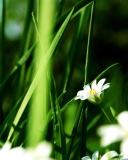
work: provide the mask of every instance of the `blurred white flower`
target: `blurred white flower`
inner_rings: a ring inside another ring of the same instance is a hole
[[[117,152],[115,151],[110,151],[106,153],[100,158],[99,153],[98,151],[97,151],[93,153],[92,158],[92,159],[88,156],[83,157],[81,160],[108,160],[114,158],[112,159],[117,158],[119,157],[119,156]]]
[[[111,125],[104,125],[98,128],[97,132],[100,137],[101,135],[101,146],[103,146],[104,147],[109,145],[114,142],[118,141],[122,141],[120,147],[120,151],[125,154],[128,154],[128,111],[124,111],[122,112],[117,116],[117,120],[119,124]]]
[[[52,160],[50,157],[49,159],[52,149],[51,145],[47,142],[43,142],[38,145],[37,147],[33,148],[25,148],[19,147],[11,148],[11,144],[7,142],[8,143],[3,144],[5,145],[0,149],[0,160]]]
[[[99,155],[99,151],[97,151],[93,153],[92,158],[92,160],[98,160]],[[91,160],[91,158],[88,156],[86,156],[81,159],[82,160]]]
[[[110,87],[110,83],[108,83],[104,84],[104,83],[106,79],[105,78],[101,79],[96,85],[96,80],[94,80],[90,88],[89,84],[84,86],[84,88],[83,86],[84,90],[80,90],[77,94],[77,97],[76,95],[75,100],[79,99],[84,100],[88,99],[91,103],[97,104],[101,102],[103,97],[102,91]]]

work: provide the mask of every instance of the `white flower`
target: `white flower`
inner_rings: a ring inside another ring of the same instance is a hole
[[[122,141],[120,147],[120,151],[125,154],[128,154],[128,111],[124,111],[122,112],[117,116],[117,120],[119,124],[111,125],[104,125],[100,127],[99,128],[97,131],[98,135],[101,136],[101,145],[103,146],[107,146],[114,142],[119,141],[123,140]]]
[[[89,84],[84,86],[84,88],[83,86],[84,90],[81,90],[78,92],[76,97],[75,100],[79,99],[84,100],[88,99],[89,101],[95,104],[97,104],[101,102],[103,97],[102,98],[102,94],[103,96],[102,91],[110,87],[110,83],[108,83],[104,84],[104,83],[106,79],[105,78],[101,79],[96,85],[96,80],[94,80],[90,88]]]
[[[51,146],[48,142],[44,142],[40,143],[37,147],[33,148],[27,148],[19,147],[11,148],[11,144],[7,142],[6,142],[2,148],[0,150],[0,160],[51,160],[53,159],[49,158],[50,155],[52,150]]]
[[[100,158],[99,156],[99,152],[97,151],[93,153],[92,158],[92,160],[108,160],[113,158],[113,159],[117,157],[119,157],[118,153],[114,151],[110,151],[106,153]],[[91,160],[91,158],[88,156],[86,156],[81,159],[82,160]]]
[[[98,160],[99,154],[99,152],[97,151],[93,153],[92,158],[92,160]],[[82,160],[91,160],[91,158],[88,156],[86,156],[81,159]]]

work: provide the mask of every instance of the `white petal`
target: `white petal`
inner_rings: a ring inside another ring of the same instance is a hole
[[[86,156],[81,159],[82,160],[91,160],[89,156]]]
[[[120,146],[120,150],[123,154],[127,154],[128,156],[128,138],[126,139],[124,139],[121,144]]]
[[[108,152],[102,156],[100,160],[109,160],[119,155],[118,154],[116,151],[110,151]]]
[[[11,143],[7,142],[3,145],[3,146],[1,150],[5,150],[6,151],[10,150],[11,146]]]
[[[91,89],[89,85],[86,85],[82,88],[84,88],[84,91],[89,93],[90,90],[91,92]]]
[[[119,156],[120,160],[128,160],[128,154],[121,153]],[[128,153],[128,152],[127,151],[127,153]]]
[[[99,155],[99,151],[95,151],[97,152],[94,152],[92,156],[92,160],[98,160]]]
[[[37,147],[35,151],[35,154],[39,157],[43,157],[41,158],[45,157],[49,157],[51,153],[52,149],[52,147],[50,143],[46,142],[41,142],[43,143],[40,143]]]
[[[77,98],[76,96],[75,100],[79,99],[84,100],[88,98],[88,95],[84,92],[86,91],[82,90],[77,93]]]
[[[124,111],[120,113],[117,118],[118,122],[118,123],[123,127],[124,131],[125,129],[128,135],[128,111]]]
[[[110,83],[106,83],[106,84],[102,86],[101,91],[106,89],[110,87]]]
[[[13,159],[14,160],[24,160],[22,159],[27,160],[26,158],[26,154],[25,150],[21,147],[16,147],[11,149],[10,150],[8,154],[8,158],[9,156],[11,160]],[[29,159],[28,158],[28,160],[29,160]]]
[[[93,89],[97,90],[96,80],[94,80],[91,86],[91,89]]]
[[[97,133],[100,137],[101,135],[101,145],[103,146],[107,146],[112,143],[118,141],[119,141],[124,137],[125,133],[123,129],[118,125],[104,125],[100,127],[99,127],[97,131]]]
[[[101,91],[103,85],[106,79],[104,78],[100,80],[97,85],[99,91]]]
[[[85,94],[87,97],[87,98],[91,95],[89,94],[91,90],[91,89],[89,85],[86,85],[82,88],[84,88]]]

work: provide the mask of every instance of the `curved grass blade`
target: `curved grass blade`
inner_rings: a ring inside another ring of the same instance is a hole
[[[96,80],[100,79],[106,75],[109,71],[111,69],[117,65],[119,65],[119,63],[115,63],[111,65],[98,75],[94,80],[96,79]],[[93,80],[92,82],[89,84],[92,84]]]
[[[63,23],[61,27],[57,33],[54,39],[51,44],[51,45],[46,54],[42,59],[42,63],[41,63],[37,72],[27,92],[23,100],[21,105],[15,118],[13,123],[14,123],[15,127],[18,124],[19,120],[21,117],[27,105],[27,104],[31,97],[40,79],[42,75],[42,73],[44,69],[49,61],[51,57],[55,52],[65,32],[69,22],[72,15],[73,10],[72,10]],[[14,131],[15,130],[11,127],[7,140],[8,141],[9,141]]]

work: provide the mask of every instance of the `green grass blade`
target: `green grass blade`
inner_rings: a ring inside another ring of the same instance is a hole
[[[77,132],[78,127],[80,120],[80,118],[81,116],[84,103],[84,101],[82,101],[79,106],[75,121],[71,136],[72,136],[71,140],[69,142],[67,155],[67,159],[70,159],[71,154],[73,150],[71,149],[73,149],[73,145],[74,145]]]
[[[77,15],[83,10],[85,6],[90,5],[88,4],[92,3],[93,0],[81,0],[77,3],[75,4],[77,5],[75,5],[60,17],[57,21],[55,26],[56,30],[61,24],[70,12],[72,9],[73,7],[74,9],[72,17],[73,18]]]
[[[98,80],[105,76],[112,68],[118,65],[119,65],[119,63],[115,63],[111,65],[98,75],[95,79]],[[92,82],[89,84],[92,84],[93,80]]]
[[[27,10],[26,17],[25,21],[23,34],[20,46],[19,57],[20,59],[22,57],[25,51],[25,49],[27,42],[28,32],[30,25],[31,18],[31,14],[33,9],[34,0],[28,0],[27,3]]]
[[[43,58],[38,70],[28,90],[25,96],[21,105],[15,118],[13,123],[14,123],[15,127],[18,124],[19,120],[21,117],[26,107],[28,102],[30,99],[38,83],[42,75],[42,73],[44,69],[49,61],[51,57],[55,52],[65,32],[69,22],[72,15],[73,10],[72,10],[66,19],[63,23],[61,27],[57,33],[53,41],[52,41],[51,45],[46,54]],[[12,135],[14,130],[13,129],[12,127],[11,129],[8,136],[7,141],[11,138]]]
[[[89,77],[89,59],[90,55],[89,57],[90,46],[92,34],[93,24],[94,11],[95,5],[95,0],[94,1],[91,6],[91,14],[90,19],[89,30],[88,35],[87,48],[86,55],[85,70],[85,78],[84,85],[88,83]]]
[[[88,133],[89,131],[97,122],[101,117],[101,113],[100,115],[98,115],[92,119],[92,121],[88,124],[87,129]]]
[[[54,150],[55,154],[55,159],[64,160],[66,159],[66,141],[64,131],[64,129],[61,117],[60,107],[57,99],[57,95],[55,83],[53,78],[51,78],[52,84],[51,91],[52,89],[51,96],[51,102],[53,117],[53,130],[54,140],[55,152]]]
[[[3,81],[6,75],[6,68],[5,63],[6,65],[6,58],[4,50],[5,52],[5,38],[4,33],[5,21],[6,5],[6,1],[4,0],[1,1],[2,8],[0,12],[1,18],[0,33],[0,83]],[[0,124],[1,124],[4,118],[4,116],[2,106],[2,99],[3,101],[2,96],[2,95],[0,92],[0,99],[1,97],[0,106]]]
[[[6,117],[4,121],[0,127],[0,140],[1,138],[2,137],[4,133],[8,126],[8,128],[9,128],[11,121],[12,117],[14,117],[16,113],[16,112],[18,109],[18,108],[22,101],[25,94],[25,92],[20,98],[15,105],[11,110]]]

